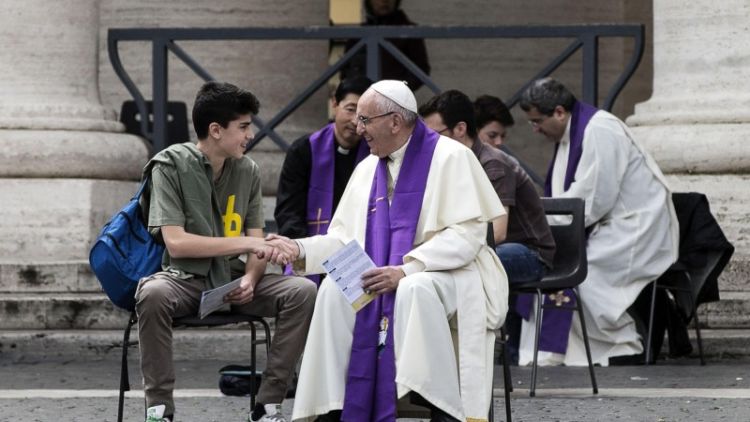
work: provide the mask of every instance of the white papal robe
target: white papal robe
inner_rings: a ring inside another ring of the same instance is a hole
[[[562,192],[568,153],[570,122],[561,142],[553,169],[552,197],[579,197],[585,199],[585,225],[590,232],[587,245],[588,275],[579,288],[594,363],[607,367],[610,357],[638,354],[644,351],[634,321],[627,312],[643,288],[658,277],[678,258],[679,227],[671,198],[671,193],[662,173],[651,157],[635,140],[625,124],[610,113],[599,110],[591,119],[584,131],[582,155],[572,183],[567,191]],[[576,314],[572,320],[567,351],[564,355],[547,352],[539,352],[539,365],[587,365],[587,361],[579,319]],[[523,320],[519,354],[519,365],[528,365],[533,361],[534,313],[528,322]]]
[[[460,420],[485,420],[490,405],[493,370],[494,330],[502,325],[507,311],[507,277],[496,255],[486,244],[487,222],[503,214],[504,210],[481,166],[469,148],[441,135],[434,151],[412,250],[404,256],[406,277],[401,280],[396,294],[394,333],[397,391],[399,399],[412,390]],[[335,284],[324,278],[320,288],[304,353],[294,406],[293,420],[310,420],[315,416],[343,407],[346,375],[349,362],[355,313]],[[327,234],[300,240],[305,252],[305,272],[323,273],[320,264],[333,253],[354,238],[364,246],[368,200],[378,158],[370,155],[357,166],[342,197]]]

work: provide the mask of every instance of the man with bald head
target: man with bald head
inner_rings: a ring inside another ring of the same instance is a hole
[[[507,278],[498,258],[486,244],[487,223],[505,212],[473,151],[429,129],[418,117],[415,97],[403,81],[385,80],[373,84],[361,97],[357,107],[358,131],[372,152],[354,171],[326,234],[293,241],[276,237],[278,247],[287,249],[303,272],[321,272],[321,263],[353,239],[359,242],[378,267],[362,274],[362,286],[376,298],[356,313],[334,282],[327,278],[321,284],[302,364],[293,415],[294,420],[310,420],[383,421],[395,421],[397,398],[425,400],[432,411],[432,421],[486,420],[491,400],[494,330],[502,324],[507,310]]]

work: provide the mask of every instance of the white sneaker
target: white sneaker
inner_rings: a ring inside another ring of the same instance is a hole
[[[287,421],[281,412],[281,404],[265,404],[264,407],[266,413],[258,419],[252,419],[252,411],[248,417],[248,422],[287,422]]]
[[[163,405],[159,405],[151,407],[147,409],[145,422],[171,422],[169,418],[164,418],[164,412],[167,406]]]

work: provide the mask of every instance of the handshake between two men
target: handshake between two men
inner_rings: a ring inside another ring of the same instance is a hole
[[[271,234],[266,236],[264,243],[253,251],[257,257],[279,265],[287,265],[301,258],[300,244],[296,241],[287,237],[275,234]],[[405,275],[404,271],[398,266],[385,266],[372,269],[367,271],[362,274],[362,286],[365,291],[370,294],[381,294],[396,290],[399,282]]]

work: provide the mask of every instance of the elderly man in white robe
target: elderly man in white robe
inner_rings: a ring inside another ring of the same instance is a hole
[[[372,154],[358,165],[350,180],[326,234],[293,241],[271,236],[279,249],[287,248],[286,256],[297,260],[294,267],[309,273],[323,273],[321,262],[354,239],[362,246],[378,267],[362,274],[362,286],[377,298],[356,313],[336,284],[327,277],[321,285],[302,363],[292,419],[311,420],[385,421],[396,420],[398,398],[426,400],[434,421],[486,421],[491,402],[494,332],[503,323],[507,309],[507,277],[497,257],[486,243],[488,222],[504,214],[504,209],[474,154],[468,148],[427,128],[418,117],[415,97],[403,82],[387,80],[375,83],[361,97],[357,108],[358,132],[367,142]]]
[[[545,188],[546,197],[579,197],[585,199],[585,224],[587,231],[588,276],[579,287],[594,362],[606,367],[612,358],[643,353],[643,346],[634,321],[627,311],[647,284],[659,277],[677,258],[679,230],[669,188],[662,173],[651,157],[635,140],[626,125],[612,114],[578,101],[568,89],[551,77],[535,81],[523,94],[520,104],[534,130],[555,143],[555,155],[550,165]],[[539,365],[588,365],[580,323],[570,312],[544,312],[542,337],[549,335],[540,345]],[[529,364],[533,358],[535,316],[531,313],[529,321],[523,321],[519,365]],[[544,325],[551,327],[546,335]],[[566,300],[556,296],[558,303]]]

